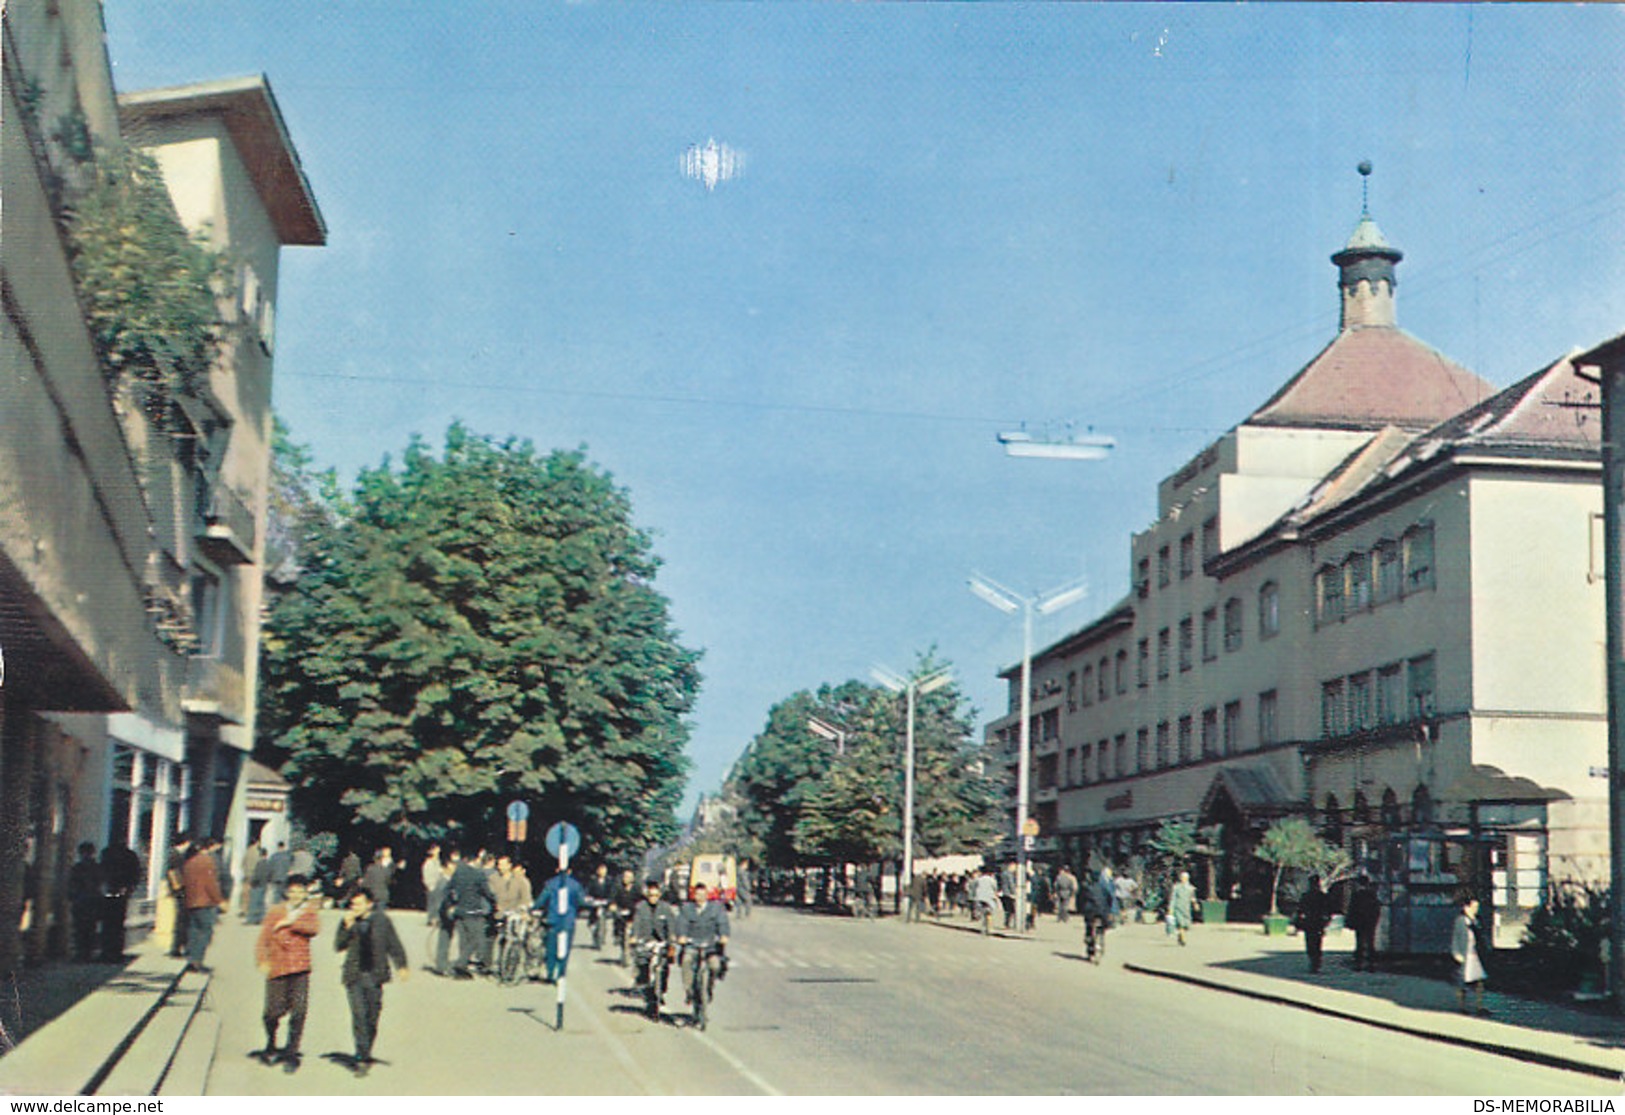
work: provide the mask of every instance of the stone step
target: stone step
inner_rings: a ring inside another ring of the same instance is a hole
[[[209,984],[209,975],[186,971],[165,997],[136,1038],[96,1088],[97,1095],[155,1096],[169,1071],[188,1029],[202,1002]]]

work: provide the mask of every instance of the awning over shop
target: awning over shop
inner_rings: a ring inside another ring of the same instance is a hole
[[[1566,800],[1571,800],[1571,795],[1559,789],[1541,786],[1529,778],[1507,774],[1497,767],[1485,764],[1474,764],[1465,775],[1440,795],[1442,801],[1462,803],[1512,803],[1527,804]]]
[[[1259,764],[1251,766],[1230,767],[1220,770],[1204,796],[1200,811],[1203,818],[1211,815],[1221,796],[1226,795],[1240,813],[1249,817],[1284,814],[1300,809],[1304,803],[1293,797],[1267,765]]]

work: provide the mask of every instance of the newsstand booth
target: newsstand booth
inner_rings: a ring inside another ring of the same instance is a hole
[[[1379,928],[1377,946],[1381,953],[1434,955],[1449,954],[1454,924],[1462,895],[1469,893],[1480,898],[1479,925],[1486,927],[1493,925],[1494,912],[1491,907],[1492,853],[1499,841],[1494,837],[1447,831],[1420,831],[1393,835],[1382,843],[1381,869],[1372,873],[1384,911]]]

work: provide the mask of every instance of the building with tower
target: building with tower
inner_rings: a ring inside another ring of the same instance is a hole
[[[1268,867],[1252,854],[1265,829],[1280,817],[1303,816],[1377,878],[1390,905],[1448,905],[1460,885],[1480,886],[1506,923],[1524,918],[1554,881],[1607,879],[1607,782],[1593,774],[1606,755],[1599,389],[1563,358],[1502,391],[1398,328],[1395,275],[1402,258],[1365,211],[1346,245],[1333,255],[1341,311],[1338,335],[1273,395],[1158,486],[1157,520],[1131,539],[1132,592],[1091,622],[1033,656],[1031,813],[1045,836],[1041,851],[1081,868],[1094,856],[1120,864],[1143,852],[1163,821],[1188,820],[1209,832],[1214,890],[1244,916],[1259,914],[1268,901]],[[987,726],[988,739],[1016,764],[1020,667],[1010,668],[1010,712]],[[1418,934],[1439,916],[1431,909],[1414,912]],[[1395,916],[1395,941],[1409,929]]]

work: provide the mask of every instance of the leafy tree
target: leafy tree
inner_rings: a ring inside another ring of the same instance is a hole
[[[453,424],[438,459],[415,438],[397,469],[388,462],[362,473],[344,505],[306,519],[297,590],[279,597],[268,621],[262,693],[271,755],[294,786],[294,802],[311,828],[495,841],[508,800],[528,800],[535,833],[557,819],[580,826],[586,847],[616,856],[671,837],[686,766],[684,721],[698,688],[697,653],[678,646],[665,599],[651,587],[658,566],[647,535],[631,525],[628,496],[576,451],[538,455],[528,442],[494,442]]]
[[[795,694],[770,711],[768,724],[730,774],[727,792],[737,797],[739,827],[765,862],[780,866],[810,862],[865,862],[898,856],[901,849],[905,712],[904,700],[889,691],[855,681]],[[950,685],[917,697],[915,723],[915,849],[921,857],[980,850],[996,840],[999,826],[999,788],[982,763],[982,748],[973,735],[972,716],[956,687]],[[917,666],[920,677],[945,668],[927,654]],[[835,741],[810,726],[814,718],[839,732]]]
[[[1290,867],[1321,875],[1328,887],[1342,873],[1348,869],[1349,860],[1345,851],[1324,841],[1305,818],[1293,817],[1275,822],[1266,832],[1254,854],[1274,867],[1270,896],[1270,915],[1278,914],[1278,891],[1283,872]]]

